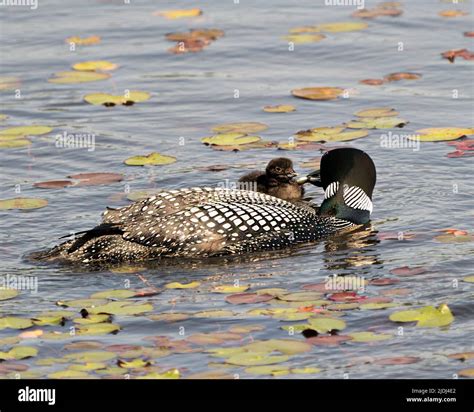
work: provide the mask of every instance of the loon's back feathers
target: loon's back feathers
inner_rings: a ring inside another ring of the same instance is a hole
[[[357,171],[358,162],[368,171],[351,180],[342,174],[337,175],[337,186],[326,172],[331,169],[332,162],[322,162],[321,175],[326,193],[322,208],[318,211],[304,203],[293,203],[259,192],[218,188],[194,188],[164,191],[149,198],[119,209],[109,209],[104,214],[102,223],[78,238],[66,242],[41,255],[44,260],[59,260],[73,263],[94,264],[103,264],[152,259],[163,257],[198,257],[236,255],[252,252],[274,250],[313,241],[368,221],[371,212],[365,207],[372,194],[371,182],[375,183],[375,169],[371,160],[366,154],[356,149],[336,149],[323,156],[340,161],[341,155],[354,157],[350,171]],[[367,174],[372,179],[368,184],[360,181]],[[345,153],[334,154],[337,150],[346,151]],[[351,188],[364,188],[359,191]]]

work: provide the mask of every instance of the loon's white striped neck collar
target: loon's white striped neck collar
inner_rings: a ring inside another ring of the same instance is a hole
[[[347,184],[342,184],[342,198],[345,205],[351,208],[360,210],[367,211],[371,214],[373,210],[373,206],[372,202],[370,198],[364,191],[364,190],[357,186],[350,186]],[[324,196],[325,200],[327,200],[337,196],[340,188],[340,183],[336,181],[329,184],[326,189]]]

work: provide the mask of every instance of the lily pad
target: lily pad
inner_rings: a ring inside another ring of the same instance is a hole
[[[0,330],[9,328],[12,329],[25,329],[30,327],[34,325],[31,319],[22,318],[16,317],[3,317],[1,318],[0,319]]]
[[[380,341],[390,339],[392,338],[392,335],[388,334],[378,334],[371,332],[356,332],[352,333],[349,333],[348,336],[352,337],[352,341],[355,342],[369,342]]]
[[[135,296],[135,292],[129,289],[120,289],[118,290],[108,290],[100,292],[97,292],[91,295],[92,300],[93,299],[125,299],[130,297]]]
[[[16,346],[9,351],[7,352],[0,352],[0,359],[3,360],[19,360],[28,358],[33,357],[37,355],[38,351],[36,348],[27,346]]]
[[[384,129],[399,128],[403,127],[408,123],[406,120],[396,117],[379,117],[377,118],[364,118],[357,121],[352,121],[347,124],[347,128],[354,129]]]
[[[12,136],[15,138],[9,139],[3,139],[8,136],[0,136],[0,148],[4,149],[19,148],[29,146],[33,143],[31,141],[25,138],[19,138],[15,136]]]
[[[170,289],[191,289],[199,287],[201,284],[201,283],[197,281],[195,281],[188,283],[184,284],[177,282],[172,282],[165,285],[165,288]]]
[[[262,138],[258,136],[249,136],[245,134],[239,133],[223,133],[208,137],[201,138],[201,142],[207,145],[230,146],[236,146],[259,142]]]
[[[369,132],[366,130],[359,130],[353,131],[336,133],[330,132],[331,133],[321,132],[313,132],[305,134],[297,134],[296,136],[297,140],[304,141],[327,142],[348,141],[357,139],[368,136]]]
[[[471,135],[474,134],[474,129],[472,128],[444,127],[438,127],[436,128],[429,128],[417,130],[415,135],[408,137],[412,140],[429,141],[446,141],[455,140],[467,135]]]
[[[384,77],[384,80],[390,82],[394,81],[407,80],[417,80],[421,78],[422,77],[421,75],[417,73],[402,72],[398,72],[396,73],[392,73]]]
[[[101,305],[88,308],[89,313],[93,313],[97,314],[101,313],[105,313],[113,315],[123,315],[121,316],[141,314],[154,310],[152,304],[148,303],[133,304],[133,303],[125,301],[116,301]]]
[[[56,76],[49,79],[48,78],[48,82],[58,84],[71,84],[91,82],[105,80],[111,77],[111,75],[107,73],[103,73],[83,71],[64,71],[62,72],[58,72],[53,75]]]
[[[474,275],[470,275],[470,276],[465,277],[461,280],[465,281],[463,282],[474,283]]]
[[[257,366],[246,368],[245,371],[247,373],[257,375],[264,375],[281,376],[286,375],[290,373],[289,367],[272,365],[267,365],[269,366]]]
[[[112,95],[104,93],[94,93],[84,96],[84,100],[89,103],[95,105],[104,105],[108,107],[119,105],[131,105],[135,103],[149,100],[151,96],[148,92],[130,91],[129,93],[122,95]]]
[[[338,22],[334,23],[328,23],[316,25],[315,28],[323,32],[337,33],[340,32],[349,32],[363,30],[368,28],[368,24],[361,22]]]
[[[292,105],[276,105],[274,106],[266,106],[262,109],[266,112],[271,113],[286,113],[295,111],[297,109]]]
[[[153,15],[160,16],[164,17],[164,18],[173,20],[176,19],[196,17],[202,15],[202,10],[198,8],[194,8],[190,9],[182,9],[162,11],[154,12]]]
[[[226,302],[233,304],[248,304],[265,302],[269,300],[273,299],[273,295],[268,294],[246,293],[236,293],[238,294],[233,294],[226,297]]]
[[[116,332],[120,330],[120,326],[115,324],[109,323],[95,323],[97,324],[92,324],[80,325],[77,329],[77,335],[100,335],[112,333]]]
[[[108,71],[115,70],[118,66],[118,65],[109,61],[101,60],[103,61],[87,61],[74,64],[72,67],[74,70],[83,71],[97,71],[95,70],[104,71]]]
[[[377,108],[371,108],[362,110],[355,113],[354,114],[355,116],[364,118],[366,117],[370,118],[389,117],[393,117],[398,115],[399,113],[395,110],[393,108],[385,107],[381,107]]]
[[[8,199],[0,200],[0,210],[8,210],[17,209],[24,210],[33,209],[37,209],[45,207],[48,203],[47,199],[33,198],[14,198]]]
[[[204,311],[196,312],[193,316],[193,317],[202,318],[217,318],[228,317],[232,317],[234,316],[234,312],[226,310],[207,310],[209,311]]]
[[[290,358],[286,355],[270,355],[266,353],[246,352],[244,353],[239,353],[228,358],[227,358],[225,362],[232,365],[243,366],[247,366],[268,365],[285,362]]]
[[[346,323],[342,320],[333,318],[325,317],[319,318],[312,318],[308,320],[310,327],[320,333],[326,333],[332,330],[342,330],[346,328]]]
[[[247,134],[260,132],[268,129],[268,126],[265,124],[257,122],[241,122],[237,123],[230,123],[220,124],[215,126],[211,129],[214,133],[225,134],[230,134],[234,133],[239,134]]]
[[[236,285],[221,285],[214,287],[211,292],[218,293],[235,293],[244,292],[249,289],[250,285],[234,286]]]
[[[395,312],[390,315],[390,320],[397,322],[412,322],[416,321],[418,327],[437,327],[449,325],[455,320],[447,304],[442,304],[437,308],[429,306],[417,309]]]
[[[174,157],[160,154],[156,152],[154,152],[144,156],[134,156],[129,158],[124,161],[124,163],[130,166],[135,166],[156,165],[165,165],[174,163],[177,159]]]
[[[288,41],[296,44],[300,44],[313,43],[318,42],[326,38],[326,36],[322,34],[318,33],[301,33],[299,34],[293,34],[285,36],[284,39]]]
[[[291,91],[292,95],[299,98],[311,100],[332,100],[338,98],[342,94],[344,90],[340,88],[334,87],[306,87],[308,88],[295,89]]]
[[[116,358],[117,356],[115,353],[107,351],[86,351],[84,352],[71,353],[64,356],[64,359],[75,362],[101,362],[110,360]]]
[[[49,374],[47,378],[54,379],[81,379],[90,378],[89,374],[83,371],[74,370],[70,369],[66,369],[66,370],[54,372]]]
[[[98,306],[102,306],[108,302],[106,299],[90,298],[88,299],[77,299],[65,301],[58,301],[55,303],[59,306],[77,308],[89,308]]]
[[[91,36],[82,38],[78,36],[67,37],[66,42],[68,43],[73,43],[77,45],[91,45],[99,43],[101,40],[100,36],[94,35]]]
[[[255,341],[242,347],[246,351],[250,352],[269,353],[276,351],[286,355],[293,355],[308,352],[312,350],[311,345],[304,341],[297,340],[293,339],[268,339],[270,340]]]
[[[33,125],[31,126],[18,126],[0,130],[0,136],[6,136],[4,135],[12,136],[14,135],[19,137],[30,136],[43,135],[49,133],[54,129],[48,126]]]
[[[19,294],[18,290],[14,289],[0,289],[0,301],[11,299],[15,297]]]

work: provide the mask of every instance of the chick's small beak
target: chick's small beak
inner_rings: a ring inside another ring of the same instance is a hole
[[[299,175],[292,169],[288,169],[286,174],[287,178],[291,179]]]

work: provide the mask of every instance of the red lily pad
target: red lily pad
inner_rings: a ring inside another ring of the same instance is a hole
[[[427,268],[421,267],[412,267],[405,266],[397,268],[390,270],[391,274],[404,277],[409,276],[414,276],[422,274],[428,272]]]
[[[335,346],[350,340],[352,340],[352,337],[345,335],[330,335],[326,336],[317,336],[311,337],[305,340],[305,341],[314,345],[333,346]]]
[[[72,181],[68,180],[59,180],[55,181],[50,181],[38,182],[33,184],[34,187],[46,189],[53,189],[62,188],[73,185],[75,184]]]
[[[80,181],[78,185],[82,186],[86,186],[106,184],[111,183],[118,182],[122,181],[124,177],[122,174],[114,173],[82,173],[69,176],[68,177],[72,179],[76,179]]]
[[[359,83],[363,84],[376,86],[384,84],[386,82],[382,79],[362,79],[364,80],[360,80]]]
[[[378,359],[373,362],[374,363],[378,365],[398,365],[411,364],[419,362],[421,359],[417,357],[404,356],[400,356],[398,357],[394,357],[384,358]]]
[[[338,292],[332,294],[328,296],[328,299],[333,301],[340,302],[340,301],[345,302],[358,302],[362,300],[366,301],[367,297],[358,295],[356,292]]]
[[[327,292],[328,290],[325,283],[317,283],[313,284],[304,285],[301,289],[314,291],[321,292]]]
[[[447,156],[449,158],[470,157],[474,156],[474,153],[469,151],[457,150],[456,151],[448,153]]]
[[[459,57],[464,59],[467,60],[474,60],[474,53],[466,49],[452,49],[454,50],[449,50],[440,54],[445,59],[449,60],[452,63],[454,63],[455,59]]]
[[[377,286],[382,286],[391,285],[399,282],[399,280],[394,278],[381,278],[377,279],[374,279],[370,281],[370,285]]]
[[[233,294],[226,297],[226,302],[233,304],[245,304],[260,303],[268,301],[274,298],[274,296],[269,294],[246,293],[236,293],[238,294]]]

